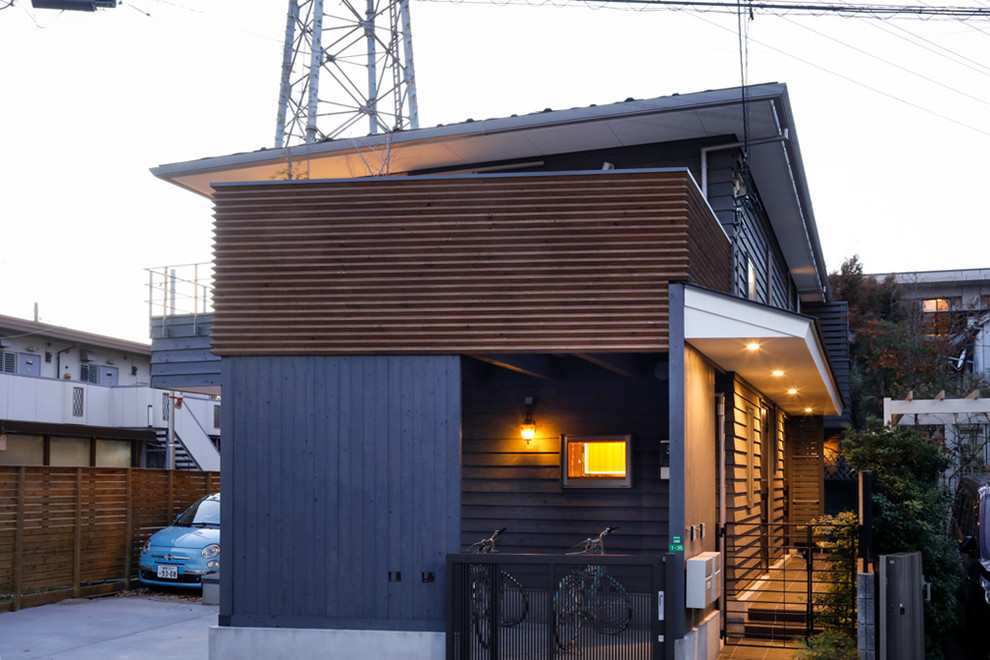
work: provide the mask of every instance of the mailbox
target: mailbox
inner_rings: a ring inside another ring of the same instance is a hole
[[[721,555],[717,552],[704,552],[685,561],[686,568],[685,603],[687,608],[703,609],[718,599],[721,594]]]

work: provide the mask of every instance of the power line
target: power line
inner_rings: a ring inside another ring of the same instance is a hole
[[[755,40],[751,40],[756,44],[836,77],[880,95],[961,127],[981,134],[990,137],[990,131],[985,130],[947,116],[909,101],[899,96],[886,92],[871,85],[829,69],[823,66],[766,43]],[[696,18],[728,32],[735,32],[715,22],[698,15]]]
[[[990,19],[990,7],[938,7],[911,5],[887,5],[849,4],[748,1],[743,4],[747,11],[762,10],[782,15],[794,12],[808,13],[821,15],[830,14],[849,17],[863,15],[884,19],[897,18],[911,18],[926,19],[939,18],[962,19],[983,18]],[[493,4],[500,5],[523,4],[533,6],[571,6],[576,4],[606,6],[612,4],[619,4],[653,6],[675,10],[692,10],[702,12],[737,14],[739,3],[714,0],[427,0],[436,2],[445,1],[455,4]]]
[[[878,61],[920,79],[985,105],[990,105],[989,101],[949,85],[904,66],[897,64],[868,51],[838,39],[827,34],[791,19],[785,18],[790,23],[850,49],[860,54]]]
[[[788,13],[793,12],[846,15],[850,16],[863,14],[879,17],[912,17],[967,18],[990,18],[990,7],[935,7],[924,5],[892,5],[809,3],[787,2],[747,1],[744,6],[749,10],[764,10]],[[712,10],[735,13],[738,9],[738,4],[713,0],[595,0],[604,3],[621,3],[644,4],[689,8],[708,8]]]

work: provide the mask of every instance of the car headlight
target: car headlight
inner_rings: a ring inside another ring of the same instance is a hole
[[[150,538],[146,540],[145,541],[142,547],[142,552],[147,554],[150,550],[151,546],[151,540]]]
[[[203,549],[202,554],[203,558],[207,559],[211,559],[218,556],[220,553],[220,546],[217,544],[210,544]]]
[[[211,560],[207,562],[206,567],[211,570],[215,571],[219,570],[220,564],[219,560]]]

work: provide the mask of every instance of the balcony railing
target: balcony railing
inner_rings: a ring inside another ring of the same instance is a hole
[[[150,268],[146,269],[149,275],[148,290],[149,318],[197,315],[211,313],[213,306],[213,263],[198,263]]]

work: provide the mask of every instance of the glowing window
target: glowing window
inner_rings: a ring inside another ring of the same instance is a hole
[[[949,301],[944,298],[934,298],[932,299],[926,299],[922,301],[922,305],[923,311],[927,313],[934,312],[941,312],[949,310]]]
[[[563,486],[568,487],[605,487],[622,488],[631,486],[631,436],[625,435],[603,436],[579,436],[563,435],[562,440],[562,468]]]

